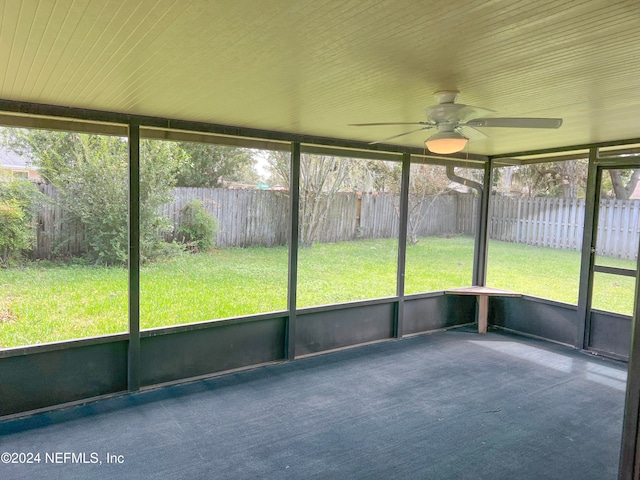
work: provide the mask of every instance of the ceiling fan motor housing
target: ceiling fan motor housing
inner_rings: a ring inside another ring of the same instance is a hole
[[[439,104],[443,104],[456,103],[457,99],[460,92],[457,90],[445,90],[441,91],[434,92],[436,99]]]
[[[457,112],[464,108],[466,105],[451,103],[447,103],[443,104],[440,104],[428,107],[426,110],[427,118],[433,122],[437,123],[446,122],[456,118],[457,116]]]

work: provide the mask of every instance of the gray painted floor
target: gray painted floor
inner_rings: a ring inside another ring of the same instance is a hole
[[[0,423],[0,453],[40,454],[38,464],[0,464],[1,479],[145,478],[226,479],[272,478],[419,479],[612,479],[616,478],[624,401],[626,365],[589,356],[561,346],[501,333],[482,336],[469,330],[454,330],[357,348],[119,398]]]

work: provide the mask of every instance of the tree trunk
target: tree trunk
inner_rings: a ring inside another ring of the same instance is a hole
[[[640,178],[640,169],[634,169],[630,178],[626,185],[625,184],[620,174],[620,170],[610,169],[609,171],[615,196],[618,199],[629,199],[634,192]]]

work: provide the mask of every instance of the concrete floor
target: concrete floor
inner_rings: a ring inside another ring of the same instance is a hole
[[[0,423],[0,452],[12,453],[16,463],[0,463],[0,479],[146,478],[225,479],[268,478],[534,479],[616,479],[625,393],[626,365],[577,352],[567,347],[495,331],[484,336],[465,328],[386,342],[130,395]]]

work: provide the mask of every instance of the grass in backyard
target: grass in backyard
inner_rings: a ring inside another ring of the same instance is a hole
[[[474,239],[470,237],[428,237],[420,238],[417,244],[408,246],[406,252],[405,283],[405,293],[410,294],[442,290],[459,287],[470,286],[472,281],[474,246]]]
[[[490,241],[488,251],[487,285],[492,287],[515,291],[526,294],[560,301],[577,305],[580,267],[580,252],[513,244],[504,242]]]
[[[299,249],[297,304],[299,308],[329,304],[392,296],[396,294],[397,250],[397,240],[387,239],[378,239],[327,244],[315,244],[311,247]]]
[[[602,310],[629,315],[633,315],[633,305],[635,293],[635,278],[596,272],[594,276],[594,280],[592,304],[592,308]]]
[[[51,266],[43,267],[36,264],[23,269],[0,269],[0,348],[123,332],[127,331],[127,271],[121,268],[92,267],[84,266]]]
[[[495,241],[489,241],[487,285],[498,288],[520,292],[528,295],[551,299],[577,305],[579,285],[580,263],[580,252],[515,244]],[[634,278],[600,274],[596,273],[592,301],[592,308],[631,315],[633,308],[635,282]],[[636,261],[608,258],[607,265],[636,270]]]
[[[286,309],[287,279],[287,247],[266,247],[220,249],[195,255],[187,255],[143,267],[141,271],[141,327],[150,328]],[[25,345],[122,332],[127,331],[127,271],[121,268],[58,265],[45,267],[33,264],[23,269],[1,269],[0,277],[0,348]],[[304,307],[396,295],[397,240],[385,239],[313,245],[299,251],[298,290],[298,307]],[[569,303],[576,303],[580,253],[490,241],[489,254],[488,285]],[[473,255],[473,239],[468,237],[428,237],[407,248],[405,291],[409,294],[470,285]],[[594,307],[629,314],[633,301],[633,279],[616,276],[597,279]],[[634,262],[618,261],[619,266],[635,268]]]
[[[286,310],[288,252],[286,247],[254,247],[221,249],[195,255],[187,255],[143,267],[141,271],[141,328],[149,328],[281,310]]]

